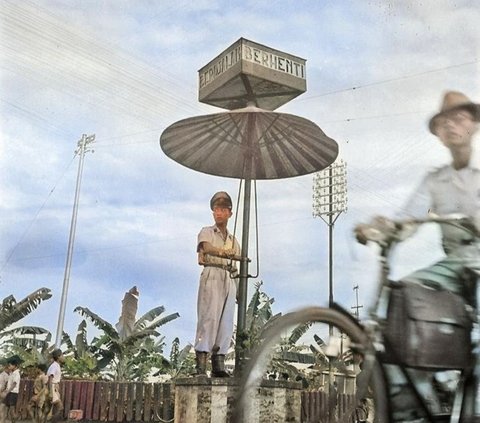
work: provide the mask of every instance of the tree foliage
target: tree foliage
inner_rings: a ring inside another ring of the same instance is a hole
[[[350,363],[352,353],[348,349],[341,355],[334,357],[329,357],[326,353],[327,345],[317,334],[313,335],[314,342],[308,345],[300,343],[303,337],[313,326],[313,322],[305,322],[295,327],[277,342],[272,351],[267,370],[269,374],[279,375],[293,379],[312,380],[315,373],[321,373],[331,368],[335,371],[348,372],[347,368]],[[247,356],[252,354],[256,346],[260,345],[265,341],[264,336],[265,331],[280,317],[281,313],[274,314],[272,308],[275,299],[269,297],[262,289],[263,282],[257,282],[247,309],[246,318],[246,339],[243,341],[247,348]],[[299,370],[299,364],[307,365],[311,373]]]
[[[193,347],[191,344],[187,344],[183,349],[180,349],[180,341],[177,336],[172,343],[170,354],[170,359],[168,363],[166,363],[166,370],[170,378],[175,379],[179,377],[185,377],[190,375],[194,373],[195,363],[193,354],[191,354]]]
[[[0,335],[6,329],[29,314],[39,306],[41,302],[50,298],[51,298],[51,291],[47,288],[40,288],[30,294],[19,302],[18,303],[13,295],[8,296],[4,298],[0,306]]]
[[[159,335],[158,328],[179,317],[178,313],[162,316],[165,310],[163,306],[155,307],[136,320],[139,293],[136,287],[132,287],[125,295],[122,305],[122,311],[118,322],[115,326],[87,308],[79,306],[74,309],[101,331],[101,335],[93,340],[90,352],[96,357],[98,367],[107,371],[106,375],[112,379],[121,381],[130,380],[142,380],[154,370],[158,370],[166,367],[167,360],[163,356],[164,338]]]
[[[40,288],[30,294],[18,302],[12,294],[4,298],[0,305],[0,338],[2,342],[2,347],[4,355],[9,355],[18,354],[24,361],[24,366],[32,365],[38,362],[47,362],[48,350],[49,344],[51,340],[51,333],[47,330],[43,328],[35,326],[23,326],[11,327],[13,326],[35,310],[39,306],[41,302],[51,298],[51,291],[47,288]]]

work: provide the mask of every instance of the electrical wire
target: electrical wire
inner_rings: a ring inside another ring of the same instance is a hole
[[[42,211],[55,190],[58,184],[63,178],[67,171],[71,166],[77,154],[76,152],[72,159],[62,174],[49,192],[46,198],[42,204],[36,212],[33,218],[27,226],[18,240],[10,251],[6,258],[6,259],[0,269],[0,273],[2,273],[6,266],[7,266],[18,247],[22,242],[26,235],[30,230],[37,219],[41,211]]]
[[[45,86],[54,89],[81,101],[85,105],[100,106],[117,114],[134,117],[142,121],[158,122],[174,108],[186,114],[198,112],[199,107],[190,105],[190,95],[195,91],[191,85],[164,71],[152,67],[117,46],[109,45],[102,40],[102,45],[90,35],[62,22],[52,13],[30,1],[20,3],[6,0],[0,6],[7,36],[0,40],[4,56],[3,69],[17,74],[21,72],[24,78],[42,82]],[[477,64],[479,59],[471,61],[378,81],[297,99],[297,102],[308,101],[321,97],[417,77]],[[391,171],[375,176],[359,172],[353,183],[357,188],[392,206],[391,196],[371,192],[367,189],[373,180],[380,182]],[[353,122],[357,120],[389,118],[423,112],[399,113],[354,117],[326,122],[333,123]],[[62,129],[50,124],[48,119],[24,107],[7,100],[1,100],[6,104],[58,130]],[[417,154],[405,144],[395,152],[390,151],[388,157],[384,157],[387,164],[399,159],[406,160],[405,154]],[[120,144],[106,144],[101,141],[132,137],[142,132],[136,132],[115,137],[99,139],[98,147],[151,143],[153,141],[131,142]],[[19,241],[21,242],[54,191],[55,185]],[[72,62],[76,66],[74,77],[68,74]],[[7,263],[17,248],[18,242],[7,257]],[[33,71],[40,65],[44,72]],[[158,129],[150,129],[143,133],[154,132]],[[34,49],[29,46],[41,46]]]

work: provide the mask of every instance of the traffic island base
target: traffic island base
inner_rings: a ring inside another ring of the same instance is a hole
[[[202,376],[198,377],[177,379],[175,383],[175,423],[234,423],[233,416],[236,395],[239,388],[239,378],[210,378]],[[273,423],[283,423],[287,422],[300,423],[301,403],[301,384],[296,382],[271,380],[264,380],[253,394],[244,411],[243,421],[250,423],[268,422]]]

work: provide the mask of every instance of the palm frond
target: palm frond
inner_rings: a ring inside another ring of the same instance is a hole
[[[293,330],[288,339],[288,343],[292,345],[294,345],[308,330],[311,326],[312,326],[313,322],[307,322],[299,325]]]
[[[5,345],[9,345],[20,348],[23,351],[29,351],[41,349],[41,350],[48,346],[48,341],[42,339],[38,339],[22,336],[16,336],[5,341]]]
[[[159,316],[165,311],[165,307],[163,306],[159,306],[152,309],[146,313],[142,316],[136,321],[134,326],[135,330],[140,330],[144,329],[148,326]]]
[[[309,353],[304,353],[292,351],[282,351],[280,355],[280,358],[287,361],[297,363],[310,364],[314,364],[315,362],[315,358],[313,354]]]
[[[260,303],[260,289],[261,283],[256,283],[255,286],[255,290],[252,296],[248,306],[247,308],[246,317],[247,327],[251,327],[253,322]]]
[[[64,332],[61,340],[62,345],[65,345],[68,351],[72,351],[75,349],[74,346],[74,345],[68,333]]]
[[[189,354],[192,348],[192,344],[187,344],[180,352],[178,355],[177,359],[177,363],[181,364],[187,357]]]
[[[283,315],[282,314],[281,312],[274,315],[272,316],[265,325],[263,329],[263,331],[264,331],[268,330],[271,326],[275,325],[276,320]]]
[[[16,300],[14,296],[13,295],[9,295],[3,299],[1,309],[2,313],[12,308],[16,304]]]
[[[274,300],[273,298],[266,301],[262,304],[262,305],[258,307],[256,315],[257,319],[256,320],[260,322],[261,326],[265,325],[267,321],[269,321],[273,314],[272,311],[271,305],[273,304]]]
[[[30,294],[19,302],[16,302],[14,297],[12,296],[5,298],[2,304],[2,309],[0,315],[0,331],[4,330],[5,328],[18,321],[29,314],[38,307],[41,302],[48,299],[52,296],[50,288],[40,288]]]
[[[326,347],[326,343],[324,342],[322,338],[321,338],[316,334],[314,334],[314,339],[317,344],[322,350]]]
[[[162,326],[171,321],[176,319],[180,316],[178,312],[177,312],[151,322],[149,325],[142,329],[140,330],[144,330],[148,329],[153,330]]]
[[[138,341],[148,337],[151,336],[158,337],[160,334],[153,329],[148,328],[140,331],[135,332],[126,339],[124,341],[122,344],[125,346],[133,345],[134,344]]]
[[[122,340],[126,339],[134,330],[137,310],[138,308],[138,298],[139,294],[138,290],[136,286],[133,286],[129,291],[125,293],[124,298],[122,301],[122,311],[118,322],[115,326],[119,335],[119,338]]]
[[[21,326],[23,327],[19,327],[0,333],[0,337],[16,336],[27,335],[37,336],[38,335],[46,335],[50,333],[48,330],[41,327],[33,326]]]
[[[75,342],[75,349],[79,356],[81,356],[86,352],[88,348],[87,335],[87,331],[86,329],[87,325],[86,320],[82,320],[79,325],[77,329],[77,334]]]
[[[77,306],[74,310],[74,312],[77,312],[84,317],[88,318],[97,328],[103,331],[113,340],[118,340],[119,338],[118,332],[116,330],[111,324],[102,318],[85,307]]]

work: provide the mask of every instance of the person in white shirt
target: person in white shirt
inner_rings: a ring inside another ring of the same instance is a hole
[[[221,191],[215,194],[210,201],[210,207],[214,216],[215,225],[202,228],[198,236],[197,246],[198,262],[203,268],[200,278],[197,307],[197,327],[194,347],[196,352],[196,374],[202,376],[206,374],[206,367],[207,355],[211,353],[212,371],[212,377],[229,377],[229,373],[225,369],[225,356],[231,343],[233,331],[236,294],[236,282],[234,278],[236,267],[232,265],[232,259],[241,253],[239,244],[235,238],[227,229],[228,220],[232,215],[232,201],[228,193]]]
[[[60,392],[59,386],[62,374],[61,369],[61,365],[64,361],[64,357],[62,351],[59,349],[55,349],[52,353],[52,362],[47,370],[48,384],[49,389],[48,400],[50,406],[52,410],[52,416],[51,421],[54,423],[63,420],[63,404]],[[48,415],[48,411],[46,411],[44,415]]]
[[[21,378],[19,366],[23,361],[17,354],[8,359],[8,364],[10,373],[8,378],[6,391],[2,392],[5,394],[6,418],[10,420],[13,423],[15,423],[17,419],[16,408]]]
[[[9,367],[5,360],[2,372],[0,374],[0,423],[5,423],[6,419],[6,406],[4,401],[6,394],[7,386],[9,375]]]
[[[440,111],[429,120],[429,129],[449,151],[451,158],[450,163],[434,171],[427,173],[402,210],[396,214],[396,219],[405,219],[426,218],[433,215],[442,217],[461,216],[471,219],[471,223],[466,226],[466,230],[447,224],[441,224],[442,234],[442,244],[447,257],[430,266],[416,271],[402,279],[402,283],[425,286],[432,289],[449,291],[462,297],[467,305],[473,309],[478,308],[475,291],[480,271],[480,246],[477,240],[480,229],[480,169],[473,164],[473,149],[474,135],[478,131],[480,119],[480,104],[475,103],[462,93],[454,91],[445,92]],[[441,405],[434,388],[434,373],[430,371],[411,370],[411,377],[416,381],[418,390],[428,402],[430,410],[433,414],[441,412]],[[371,225],[357,225],[355,232],[360,243],[367,243],[370,228],[382,230],[392,225],[388,218],[376,217]],[[480,386],[473,390],[479,392],[472,400],[475,417],[480,415]],[[414,416],[415,406],[408,407],[404,404],[401,408],[404,415]],[[477,355],[476,362],[477,373],[480,372],[480,360]],[[397,386],[404,386],[406,381],[401,381]],[[408,421],[402,416],[403,421]]]

